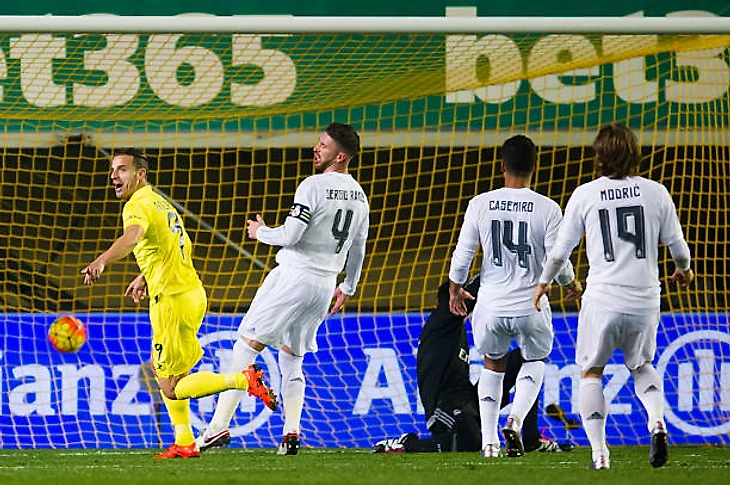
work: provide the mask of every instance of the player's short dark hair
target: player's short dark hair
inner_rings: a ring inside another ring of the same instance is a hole
[[[140,169],[143,168],[149,171],[150,161],[147,156],[142,150],[132,147],[122,147],[114,150],[112,157],[112,159],[118,156],[131,156],[136,169]]]
[[[342,123],[335,123],[330,124],[325,130],[325,133],[331,137],[340,147],[341,149],[351,157],[353,157],[359,153],[360,149],[360,138],[357,132],[351,125]]]
[[[618,123],[610,123],[600,129],[593,143],[595,155],[596,170],[602,175],[612,178],[621,179],[631,175],[639,164],[641,159],[641,150],[635,134],[627,127]]]
[[[515,135],[506,140],[501,147],[501,158],[505,165],[506,170],[511,174],[518,176],[527,176],[534,172],[537,161],[537,148],[532,140],[525,135]]]

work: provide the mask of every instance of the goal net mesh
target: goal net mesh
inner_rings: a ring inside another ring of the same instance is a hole
[[[200,334],[206,351],[200,368],[226,370],[236,328],[268,270],[274,266],[275,248],[246,239],[246,220],[258,212],[270,226],[283,223],[298,183],[313,172],[311,148],[331,121],[349,122],[360,131],[364,148],[351,169],[371,200],[371,229],[361,284],[342,315],[326,320],[318,333],[320,352],[304,358],[308,387],[301,426],[304,446],[355,447],[410,431],[426,432],[415,380],[415,352],[420,329],[448,272],[450,257],[469,198],[501,185],[497,148],[510,134],[528,133],[539,146],[539,164],[532,187],[564,207],[575,186],[593,179],[591,142],[600,125],[617,120],[635,129],[645,156],[639,173],[665,185],[673,196],[693,257],[697,284],[681,292],[667,279],[674,267],[665,249],[661,253],[662,312],[656,365],[664,373],[669,431],[676,442],[727,444],[730,403],[730,337],[728,326],[730,134],[728,106],[730,36],[690,35],[310,35],[114,34],[0,34],[1,116],[0,293],[4,340],[0,357],[0,434],[4,447],[156,447],[171,440],[171,431],[148,371],[150,333],[146,305],[137,306],[122,294],[138,270],[132,256],[110,267],[94,288],[84,287],[79,271],[121,235],[121,206],[109,184],[109,154],[114,148],[133,145],[144,149],[152,160],[150,181],[177,204],[193,241],[195,263],[209,296],[209,312]],[[577,307],[553,292],[556,344],[549,360],[541,408],[554,402],[576,419],[578,370],[573,361]],[[647,444],[645,416],[619,357],[608,366],[609,444]],[[234,446],[275,446],[281,435],[282,417],[245,398],[233,421]],[[51,321],[63,314],[74,314],[87,324],[89,340],[77,354],[58,354],[45,339]],[[540,421],[552,436],[586,444],[585,435],[541,414]],[[215,397],[192,401],[195,427],[211,418]],[[273,349],[260,357],[275,387],[279,381]],[[585,281],[587,264],[582,245],[572,254],[578,277]],[[474,370],[481,360],[472,354]]]

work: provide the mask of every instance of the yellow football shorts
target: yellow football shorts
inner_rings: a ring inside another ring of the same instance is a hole
[[[202,323],[207,307],[207,299],[205,291],[202,287],[192,291],[173,295],[160,295],[151,299],[149,311],[153,333],[152,338],[152,357],[154,368],[158,377],[166,378],[188,373],[204,354],[197,337],[197,333]]]

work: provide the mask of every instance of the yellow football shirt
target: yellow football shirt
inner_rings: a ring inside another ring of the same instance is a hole
[[[172,295],[193,290],[203,286],[191,260],[192,243],[183,225],[180,215],[170,203],[148,185],[136,191],[124,205],[122,215],[124,228],[134,225],[140,225],[144,230],[144,234],[133,250],[137,263],[146,280],[149,296]]]

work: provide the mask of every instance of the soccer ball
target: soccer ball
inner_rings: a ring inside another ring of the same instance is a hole
[[[83,323],[75,317],[67,315],[58,318],[50,326],[48,337],[50,342],[54,348],[60,352],[64,353],[77,352],[86,340],[86,329]]]

